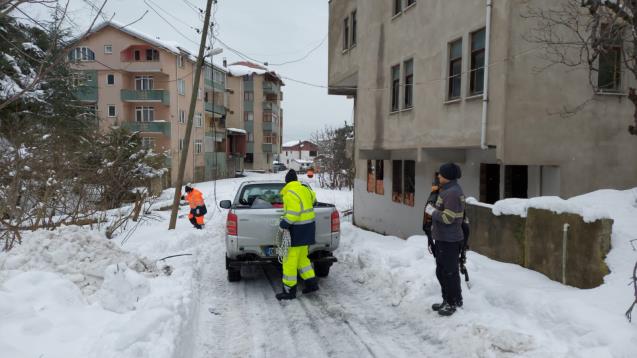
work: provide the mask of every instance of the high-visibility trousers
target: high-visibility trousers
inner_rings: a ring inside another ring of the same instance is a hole
[[[305,246],[291,247],[288,248],[287,256],[283,259],[283,274],[282,278],[283,284],[289,287],[294,287],[297,283],[297,271],[304,280],[307,280],[315,277],[315,273],[312,266],[311,262],[308,257],[308,247],[306,244]]]
[[[204,215],[195,215],[195,209],[191,209],[191,211],[188,216],[188,217],[190,221],[193,225],[197,224],[200,225],[204,225]]]

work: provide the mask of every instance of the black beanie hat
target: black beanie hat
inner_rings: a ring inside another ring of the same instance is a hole
[[[293,181],[297,181],[298,179],[296,171],[294,169],[290,169],[287,174],[286,173],[285,180],[286,184]]]
[[[461,178],[461,170],[459,166],[453,163],[447,163],[440,166],[439,171],[440,175],[445,178],[449,180],[456,180],[460,178]]]

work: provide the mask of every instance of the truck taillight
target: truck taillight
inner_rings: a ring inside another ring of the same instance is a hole
[[[230,211],[228,214],[227,218],[227,222],[226,227],[228,236],[229,235],[235,235],[236,237],[238,230],[238,222],[237,215],[233,213]]]
[[[339,232],[340,230],[340,219],[339,212],[336,210],[334,210],[331,215],[331,232]]]

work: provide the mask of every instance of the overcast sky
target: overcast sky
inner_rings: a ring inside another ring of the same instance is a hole
[[[218,0],[216,16],[218,35],[227,45],[255,59],[272,63],[280,63],[301,58],[324,40],[323,44],[303,61],[282,66],[269,66],[274,70],[287,77],[319,85],[327,85],[327,67],[328,0]],[[201,28],[202,20],[191,4],[205,10],[206,0],[145,0],[186,37],[182,37],[141,0],[109,0],[105,11],[108,17],[125,24],[132,22],[149,10],[145,17],[131,27],[162,39],[178,41],[196,54],[200,37],[191,27]],[[326,126],[341,126],[345,121],[352,123],[352,101],[340,96],[328,96],[326,88],[317,88],[285,80],[283,108],[284,112],[283,140],[309,139],[313,132]],[[87,2],[101,5],[102,0],[72,0],[71,17],[77,25],[86,27],[94,14]],[[219,58],[226,57],[229,63],[243,60],[225,48]],[[161,8],[172,14],[167,15]]]

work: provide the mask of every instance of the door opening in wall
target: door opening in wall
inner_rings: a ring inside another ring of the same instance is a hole
[[[485,203],[492,204],[500,199],[500,165],[496,164],[487,164],[481,163],[480,168],[480,201]]]
[[[504,198],[528,198],[528,166],[522,165],[506,165],[505,168],[505,175]]]

